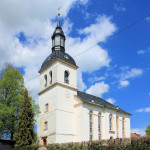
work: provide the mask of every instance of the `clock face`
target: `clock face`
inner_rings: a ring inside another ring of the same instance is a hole
[[[71,92],[67,91],[66,90],[65,95],[68,99],[70,97],[70,93]]]

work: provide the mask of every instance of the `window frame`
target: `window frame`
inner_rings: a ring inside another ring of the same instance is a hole
[[[46,103],[45,106],[45,112],[49,112],[49,103]],[[47,107],[48,107],[48,108],[47,109]]]
[[[44,130],[48,130],[48,121],[45,121],[44,124]]]
[[[89,112],[89,140],[92,141],[93,141],[93,111],[91,109]]]
[[[99,111],[98,116],[98,140],[101,140],[102,138],[102,116],[100,115],[102,115]]]
[[[70,74],[68,70],[65,70],[64,73],[64,83],[69,84],[69,78]],[[66,78],[66,74],[67,72],[67,76]]]
[[[122,121],[122,138],[125,138],[125,118],[123,116]]]
[[[109,116],[109,131],[113,131],[113,115],[111,113]]]
[[[49,72],[50,80],[50,84],[52,84],[52,71]]]
[[[117,114],[116,116],[116,133],[118,139],[119,137],[119,118]]]
[[[45,81],[45,87],[47,87],[47,74],[44,75]]]

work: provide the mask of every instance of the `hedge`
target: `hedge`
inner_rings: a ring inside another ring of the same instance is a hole
[[[138,138],[126,139],[117,139],[111,140],[95,141],[91,142],[73,143],[55,144],[51,144],[47,146],[46,145],[47,150],[150,150],[150,136],[145,136],[147,137]],[[21,149],[17,148],[14,150],[38,150],[39,147],[37,145],[33,145],[25,149]]]

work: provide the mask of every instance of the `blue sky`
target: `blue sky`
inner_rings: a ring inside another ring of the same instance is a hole
[[[98,45],[74,59],[79,67],[78,74],[78,89],[83,91],[103,98],[113,103],[123,109],[132,114],[131,119],[131,126],[132,132],[137,132],[143,135],[145,127],[150,124],[150,65],[150,18],[147,18],[132,27],[110,39],[108,38],[112,35],[150,13],[150,0],[141,1],[143,0],[104,0],[106,1],[98,0],[75,0],[77,1],[69,0],[41,1],[33,0],[32,2],[15,0],[11,2],[7,0],[2,0],[0,3],[0,32],[2,33],[0,36],[0,68],[4,62],[9,61],[19,68],[24,76],[26,85],[29,90],[32,91],[32,96],[38,101],[39,80],[38,71],[43,61],[51,52],[51,36],[56,26],[57,18],[57,9],[61,6],[61,24],[66,36],[66,52],[70,54],[72,57],[96,44]]]

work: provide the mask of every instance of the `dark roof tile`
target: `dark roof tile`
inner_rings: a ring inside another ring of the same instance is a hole
[[[105,100],[103,100],[103,99],[89,94],[79,91],[77,91],[77,97],[81,99],[83,101],[90,104],[103,107],[111,108],[116,110],[117,111],[131,115],[131,114],[119,108],[119,107],[114,105],[110,103]]]

